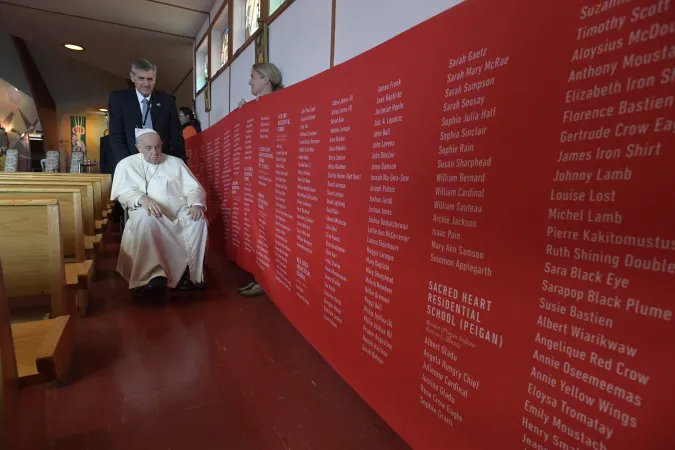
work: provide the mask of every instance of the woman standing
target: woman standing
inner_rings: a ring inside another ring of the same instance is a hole
[[[196,119],[194,113],[190,108],[186,107],[179,107],[179,121],[181,122],[183,138],[187,139],[194,136],[202,131],[200,121]]]
[[[255,63],[252,67],[249,83],[252,95],[256,96],[256,100],[261,96],[274,92],[283,88],[282,75],[279,69],[274,64],[267,62],[262,63]],[[238,289],[239,293],[244,296],[251,297],[262,295],[265,293],[261,285],[254,279],[250,283]],[[242,98],[238,104],[241,108],[245,102]]]

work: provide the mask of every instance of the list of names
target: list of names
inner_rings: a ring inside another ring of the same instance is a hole
[[[277,114],[277,126],[275,156],[275,180],[274,203],[275,222],[274,245],[276,280],[291,293],[292,289],[291,278],[289,274],[289,261],[291,250],[289,239],[294,223],[293,211],[289,208],[288,195],[290,174],[288,168],[289,161],[288,134],[288,129],[291,125],[291,120],[286,112]]]
[[[675,235],[661,236],[639,232],[642,219],[625,211],[632,200],[626,197],[636,179],[645,179],[660,164],[665,151],[662,141],[672,118],[675,101],[671,71],[655,61],[642,59],[645,55],[658,53],[664,46],[663,36],[659,31],[673,14],[671,2],[655,2],[645,8],[617,1],[598,15],[590,15],[586,6],[580,9],[575,29],[576,46],[569,58],[569,70],[558,147],[550,150],[556,162],[548,198],[545,256],[540,283],[539,310],[522,421],[522,441],[527,447],[610,448],[640,428],[642,409],[652,407],[644,399],[652,380],[651,373],[638,368],[643,349],[635,343],[639,330],[672,320],[672,309],[661,300],[636,295],[647,274],[655,274],[663,285],[673,284],[675,274],[675,260],[670,256],[675,248]]]
[[[244,140],[243,177],[243,202],[244,224],[244,248],[247,252],[254,253],[256,250],[254,246],[252,234],[252,211],[257,202],[253,192],[253,178],[255,173],[254,166],[254,158],[253,139],[255,118],[250,118],[246,120]]]
[[[486,254],[482,249],[465,243],[488,224],[481,219],[487,194],[485,185],[494,169],[490,146],[483,137],[490,135],[492,123],[498,115],[499,108],[491,98],[490,93],[499,82],[499,71],[509,64],[509,56],[492,55],[488,48],[482,47],[461,54],[449,59],[445,79],[444,102],[440,122],[440,139],[436,156],[430,261],[442,267],[449,276],[427,282],[426,321],[424,340],[424,360],[421,378],[420,404],[449,427],[463,422],[462,403],[481,387],[481,382],[469,367],[462,367],[457,350],[485,349],[490,347],[503,348],[504,336],[490,325],[495,322],[493,300],[475,291],[469,291],[449,280],[452,273],[462,272],[478,277],[493,277],[493,269],[486,261]]]
[[[296,245],[298,250],[296,260],[296,277],[295,286],[296,296],[308,306],[311,302],[306,294],[309,280],[313,277],[308,259],[314,252],[314,242],[316,235],[312,211],[318,200],[316,185],[312,175],[312,168],[316,163],[317,147],[321,141],[318,135],[317,127],[316,106],[312,106],[301,109],[299,124],[300,134],[298,152],[296,222]]]
[[[268,193],[274,185],[274,181],[272,177],[272,173],[274,161],[274,155],[270,146],[270,134],[271,120],[269,116],[261,116],[259,123],[259,137],[258,160],[256,171],[258,185],[257,194],[257,212],[256,217],[258,222],[256,248],[256,263],[263,271],[271,267],[270,252],[267,233],[271,198]]]
[[[351,118],[353,110],[353,96],[349,95],[331,101],[331,107],[328,151],[328,174],[326,196],[326,218],[323,298],[324,302],[323,311],[323,318],[333,327],[337,329],[343,322],[343,309],[346,298],[345,289],[348,278],[344,270],[344,266],[347,262],[346,249],[349,236],[345,229],[349,222],[345,215],[346,201],[346,194],[350,185],[361,180],[361,174],[349,172],[349,138],[351,130]]]
[[[233,247],[237,249],[241,247],[242,235],[242,225],[240,219],[243,212],[243,208],[241,194],[242,185],[241,184],[243,170],[242,167],[242,126],[238,123],[233,126],[232,177],[232,188],[231,186],[232,200],[231,239]]]
[[[371,150],[370,179],[368,201],[368,221],[367,225],[364,311],[362,329],[362,351],[379,364],[384,364],[393,350],[392,343],[394,324],[389,312],[397,281],[394,277],[392,268],[403,248],[409,245],[408,223],[398,219],[401,215],[397,208],[397,198],[401,198],[411,177],[400,168],[397,156],[407,150],[397,146],[396,138],[403,130],[405,114],[405,106],[403,82],[400,78],[379,85],[377,89]],[[399,284],[405,281],[400,279]]]

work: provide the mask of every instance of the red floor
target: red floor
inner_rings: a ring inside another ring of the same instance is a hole
[[[235,291],[238,281],[243,281],[241,272],[234,266],[211,262],[211,283],[207,292],[182,294],[165,306],[138,307],[132,303],[124,282],[114,271],[118,246],[108,244],[102,272],[93,289],[93,307],[90,317],[78,323],[78,341],[72,384],[62,388],[49,388],[46,394],[48,448],[75,450],[142,449],[146,450],[275,449],[405,449],[409,448],[315,351],[266,297],[249,299],[238,296]]]

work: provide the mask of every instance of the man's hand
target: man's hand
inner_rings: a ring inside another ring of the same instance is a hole
[[[161,219],[162,215],[161,208],[158,203],[146,196],[144,196],[139,200],[139,204],[149,213],[147,214]]]
[[[205,218],[205,211],[203,207],[198,205],[194,205],[189,208],[189,215],[193,221],[197,221],[201,220]]]

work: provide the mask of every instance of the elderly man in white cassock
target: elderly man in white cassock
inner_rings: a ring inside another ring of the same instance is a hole
[[[138,153],[125,158],[116,166],[110,199],[119,201],[121,205],[129,210],[129,218],[123,233],[117,271],[129,282],[129,288],[134,294],[162,290],[167,287],[181,290],[205,286],[203,268],[207,241],[206,200],[205,191],[181,159],[162,153],[162,142],[159,136],[153,129],[136,129]]]

